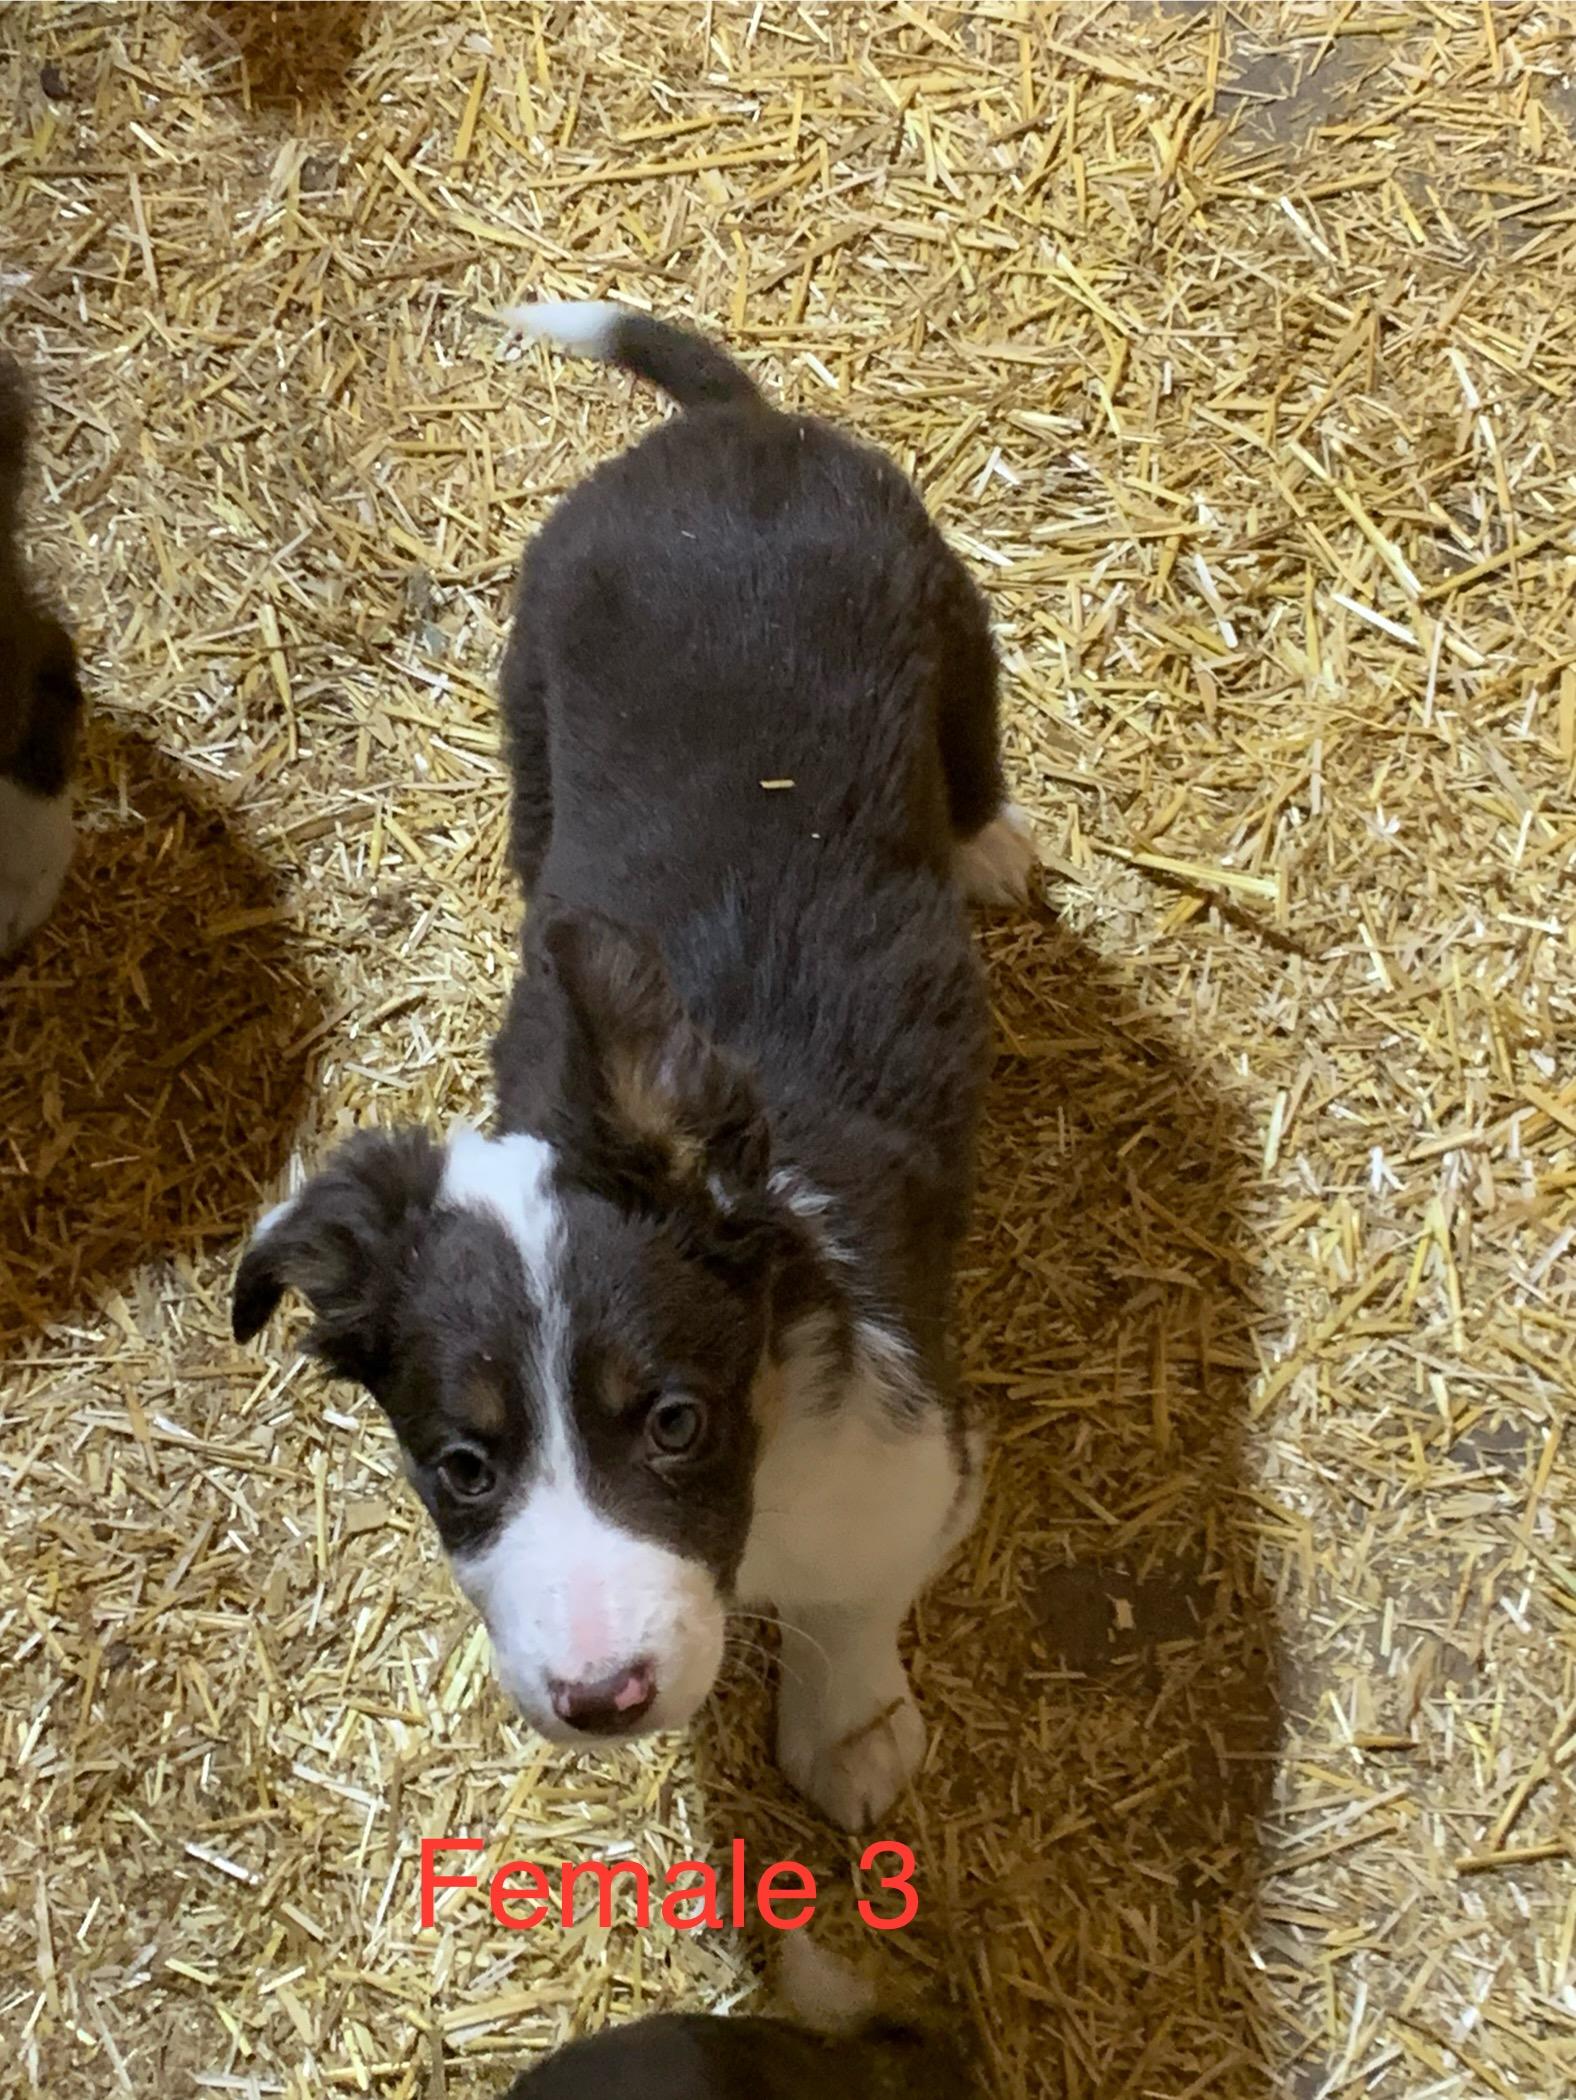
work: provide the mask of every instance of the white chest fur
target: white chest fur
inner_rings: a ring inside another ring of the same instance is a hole
[[[912,1424],[896,1420],[889,1401],[890,1373],[873,1350],[860,1346],[852,1374],[829,1407],[822,1387],[794,1374],[793,1352],[785,1369],[783,1402],[756,1473],[754,1517],[735,1589],[741,1604],[771,1604],[787,1615],[800,1606],[840,1605],[901,1596],[906,1604],[965,1530],[973,1515],[947,1423],[940,1407],[926,1407]]]

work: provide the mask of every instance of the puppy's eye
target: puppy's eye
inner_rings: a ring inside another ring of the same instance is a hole
[[[437,1461],[435,1469],[441,1484],[458,1500],[479,1500],[491,1494],[496,1482],[496,1472],[485,1454],[470,1446],[454,1445],[444,1451]]]
[[[646,1437],[649,1448],[654,1456],[675,1457],[689,1453],[699,1442],[705,1423],[704,1409],[696,1400],[683,1396],[661,1397],[653,1404],[646,1418]]]

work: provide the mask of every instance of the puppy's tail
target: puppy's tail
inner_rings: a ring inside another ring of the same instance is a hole
[[[615,365],[654,385],[686,410],[712,406],[765,407],[764,398],[749,375],[713,342],[691,330],[603,301],[541,301],[504,310],[500,318],[515,332],[549,342],[561,350]]]
[[[21,370],[7,354],[0,352],[0,534],[8,539],[14,530],[26,468],[30,414],[29,391]]]

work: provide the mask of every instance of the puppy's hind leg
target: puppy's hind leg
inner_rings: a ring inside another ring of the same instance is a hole
[[[970,902],[990,906],[1021,904],[1030,898],[1040,857],[1032,820],[1018,804],[1004,802],[980,830],[970,838],[959,840],[954,861],[958,878]]]
[[[937,699],[937,727],[954,841],[954,868],[965,893],[974,902],[997,906],[1027,900],[1039,858],[1031,820],[1009,797],[1000,751],[997,661],[983,601],[966,573],[948,557],[950,573],[940,596],[940,688]]]

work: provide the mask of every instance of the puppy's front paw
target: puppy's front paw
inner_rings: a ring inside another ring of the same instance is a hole
[[[1018,804],[1005,804],[975,836],[957,847],[955,857],[956,875],[970,901],[990,905],[1009,905],[1027,900],[1034,872],[1040,863],[1032,820]]]
[[[905,1682],[884,1704],[872,1711],[864,1722],[834,1735],[820,1708],[784,1687],[779,1706],[778,1761],[787,1779],[831,1822],[850,1832],[860,1832],[882,1817],[922,1764],[927,1738],[926,1725]]]
[[[72,859],[74,838],[69,796],[48,798],[35,795],[8,780],[0,780],[0,957],[19,949],[52,912]]]

